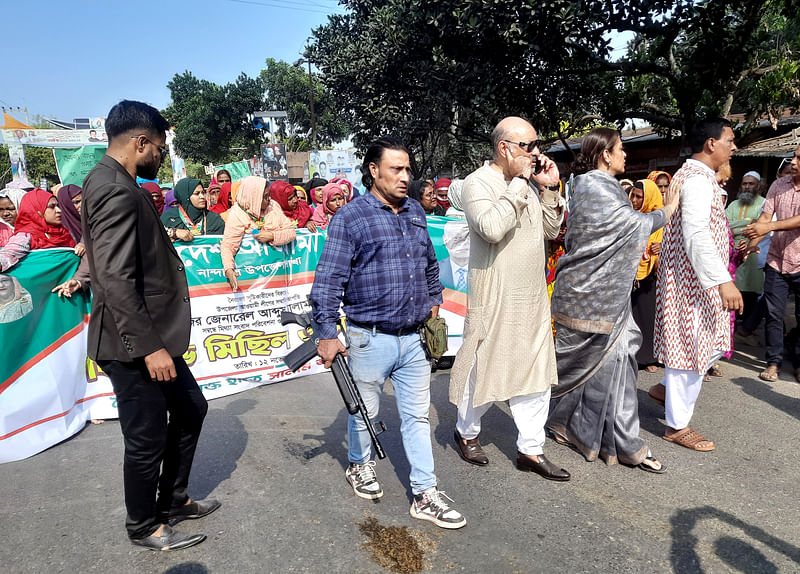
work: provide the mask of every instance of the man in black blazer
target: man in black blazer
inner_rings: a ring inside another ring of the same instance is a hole
[[[151,197],[136,184],[136,176],[153,180],[167,152],[164,146],[168,124],[156,109],[140,102],[122,101],[111,109],[105,123],[110,142],[107,153],[84,180],[82,210],[83,235],[92,281],[93,300],[88,339],[88,353],[110,378],[114,389],[125,446],[124,482],[128,535],[133,543],[156,550],[175,550],[202,542],[206,535],[178,533],[169,526],[170,520],[203,517],[221,506],[217,500],[192,501],[187,492],[189,474],[208,404],[182,357],[189,344],[191,317],[188,286],[183,264],[164,229]]]

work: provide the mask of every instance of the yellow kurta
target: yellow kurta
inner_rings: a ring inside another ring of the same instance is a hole
[[[468,377],[474,361],[477,356],[477,380],[473,401],[475,407],[490,402],[507,400],[513,397],[543,392],[558,383],[545,274],[545,239],[557,238],[563,217],[563,201],[557,193],[545,189],[540,200],[537,190],[518,177],[508,181],[487,163],[466,178],[462,194],[465,215],[470,229],[469,297],[462,344],[451,371],[449,397],[454,404],[460,404]]]

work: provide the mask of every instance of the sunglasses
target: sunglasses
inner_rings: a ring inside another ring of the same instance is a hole
[[[536,139],[538,140],[533,140],[529,142],[516,142],[508,140],[503,140],[504,142],[512,144],[517,145],[527,153],[531,153],[534,149],[538,148],[540,144],[540,140]]]
[[[156,146],[160,152],[162,162],[169,155],[169,151],[167,147],[163,146]],[[157,145],[144,135],[138,135],[136,136],[131,136],[131,139],[136,139],[139,137],[143,137],[147,141],[155,145]]]

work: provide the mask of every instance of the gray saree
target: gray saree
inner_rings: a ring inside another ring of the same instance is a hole
[[[608,463],[639,464],[647,455],[648,447],[639,436],[638,401],[636,391],[637,372],[636,353],[642,341],[641,333],[631,314],[631,290],[641,256],[650,234],[665,224],[665,211],[659,210],[645,214],[635,211],[615,178],[606,172],[594,170],[576,178],[569,204],[568,230],[565,241],[566,253],[559,259],[552,301],[552,313],[556,329],[555,345],[558,371],[558,386],[552,390],[553,399],[546,427],[569,441],[590,461],[600,457]]]

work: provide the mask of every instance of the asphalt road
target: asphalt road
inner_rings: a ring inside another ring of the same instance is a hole
[[[786,368],[780,381],[768,384],[757,379],[753,356],[739,352],[731,363],[723,363],[724,378],[705,383],[692,424],[718,445],[714,453],[695,453],[663,441],[663,409],[648,400],[646,390],[661,374],[639,373],[641,431],[655,454],[670,467],[664,476],[583,459],[575,453],[548,440],[546,455],[573,473],[569,483],[554,483],[514,469],[515,427],[505,404],[493,407],[485,416],[482,437],[491,464],[483,469],[466,464],[456,454],[451,436],[457,410],[447,400],[448,370],[433,375],[431,419],[439,483],[469,522],[463,530],[447,532],[409,517],[408,466],[401,446],[398,420],[389,384],[380,408],[389,431],[381,436],[389,457],[376,467],[386,495],[377,504],[355,497],[343,478],[346,463],[344,410],[329,374],[264,387],[211,402],[190,483],[193,498],[219,497],[224,507],[202,520],[181,522],[176,529],[205,532],[209,539],[197,547],[173,553],[157,553],[132,546],[125,536],[122,482],[122,438],[117,421],[88,426],[74,438],[26,460],[0,466],[0,573],[112,572],[117,573],[185,573],[386,572],[372,553],[403,548],[412,558],[429,572],[508,573],[560,572],[691,573],[740,572],[744,573],[800,572],[800,469],[795,448],[800,442],[800,388]],[[361,527],[372,517],[371,527],[408,527],[383,530],[387,540],[371,543]]]

